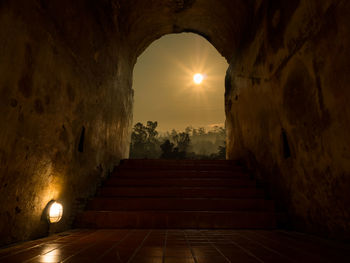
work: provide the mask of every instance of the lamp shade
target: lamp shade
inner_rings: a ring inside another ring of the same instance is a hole
[[[63,208],[62,204],[59,203],[55,201],[52,201],[49,205],[47,214],[48,220],[51,223],[56,223],[60,221],[62,217],[63,213]]]

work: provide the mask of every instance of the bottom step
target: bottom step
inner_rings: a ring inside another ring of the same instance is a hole
[[[110,211],[84,211],[76,220],[75,226],[79,228],[152,228],[156,229],[167,228],[179,229],[183,228],[202,229],[233,229],[237,228],[256,229],[269,229],[276,228],[276,219],[274,213],[262,212],[241,212],[195,211]]]

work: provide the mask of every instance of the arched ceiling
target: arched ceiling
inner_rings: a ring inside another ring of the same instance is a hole
[[[127,42],[135,52],[132,56],[134,61],[147,48],[150,43],[164,35],[170,33],[193,32],[204,36],[229,62],[237,49],[244,34],[245,29],[248,24],[254,0],[243,1],[245,0],[156,0],[145,1],[139,0],[115,0],[115,5],[118,10],[117,22],[120,30],[126,37]]]

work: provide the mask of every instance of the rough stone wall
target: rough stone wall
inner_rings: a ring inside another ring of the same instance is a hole
[[[0,1],[0,124],[0,245],[16,241],[45,235],[50,231],[59,231],[70,226],[76,211],[84,202],[85,198],[93,194],[102,177],[106,175],[120,159],[128,156],[128,140],[132,119],[132,93],[131,84],[132,66],[126,49],[120,52],[124,45],[118,37],[118,27],[112,16],[105,16],[107,12],[113,11],[113,5],[108,5],[107,1],[16,1]],[[60,200],[64,206],[64,219],[50,230],[42,214],[46,205],[52,199]]]
[[[121,32],[128,42],[129,47],[133,50],[135,60],[153,41],[167,34],[173,33],[190,32],[197,33],[204,37],[229,61],[234,55],[245,31],[248,20],[248,16],[253,0],[220,0],[219,4],[217,0],[154,0],[150,1],[142,0],[133,0],[131,4],[129,0],[116,1],[118,4],[119,20],[121,25]]]
[[[254,12],[254,22],[240,50],[239,56],[232,60],[227,74],[226,85],[226,106],[228,138],[228,158],[233,159],[240,158],[256,171],[262,184],[269,188],[272,196],[278,203],[279,210],[288,212],[290,225],[296,229],[341,238],[350,238],[350,109],[349,105],[350,97],[350,48],[350,5],[349,1],[312,1],[256,1]]]

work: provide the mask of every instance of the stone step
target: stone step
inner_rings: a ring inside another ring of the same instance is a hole
[[[247,199],[249,198],[242,199],[194,198],[123,198],[99,197],[89,201],[87,208],[89,210],[114,211],[123,210],[133,210],[137,211],[142,210],[168,210],[197,211],[246,211],[250,210],[259,211],[273,211],[274,207],[273,202],[269,200],[259,199]]]
[[[271,229],[276,228],[276,221],[275,214],[271,212],[243,211],[86,211],[78,217],[75,225],[80,228],[128,228],[132,229],[139,228],[146,228],[159,229],[163,228],[180,229]]]
[[[129,178],[134,177],[138,177],[136,178],[142,177],[157,178],[162,177],[173,178],[171,177],[180,178],[250,178],[250,176],[242,170],[226,171],[209,171],[187,170],[164,170],[146,169],[128,170],[124,169],[120,169],[112,173],[112,177],[125,177]]]
[[[180,165],[205,165],[207,166],[212,165],[239,166],[238,162],[233,160],[187,160],[165,159],[122,159],[120,163],[121,167],[123,165],[128,165],[132,166],[143,165],[149,166],[154,165],[152,166],[165,165],[175,165],[173,164]]]
[[[102,187],[99,192],[99,196],[104,197],[200,197],[235,198],[260,198],[264,197],[264,192],[263,190],[251,187],[241,188],[217,187]]]
[[[144,160],[140,159],[138,160],[123,160],[118,168],[121,169],[129,169],[133,170],[142,169],[153,169],[155,168],[159,170],[166,170],[170,169],[177,170],[218,170],[216,171],[225,170],[235,170],[244,169],[238,165],[234,162],[228,161],[215,160],[210,161],[198,160]]]
[[[228,171],[239,170],[243,170],[243,168],[235,166],[220,166],[222,165],[217,166],[209,165],[211,166],[206,166],[200,165],[202,166],[192,165],[179,165],[173,164],[175,165],[169,165],[149,166],[144,165],[130,166],[125,166],[123,165],[115,169],[126,170],[145,170],[149,169],[149,170],[153,169],[162,170],[189,170],[208,171]]]
[[[256,187],[256,183],[243,168],[232,161],[204,161],[182,160],[124,160],[99,191],[98,196],[88,202],[87,210],[78,216],[76,222],[76,227],[113,228],[222,228],[276,228],[276,218],[273,201],[264,199],[264,192]]]
[[[222,178],[126,178],[112,177],[105,182],[105,186],[160,186],[165,187],[169,186],[196,187],[210,186],[229,187],[256,187],[256,182],[247,178],[232,179]]]

